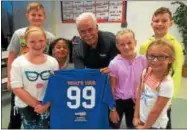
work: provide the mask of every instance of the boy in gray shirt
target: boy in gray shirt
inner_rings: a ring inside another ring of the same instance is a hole
[[[9,45],[8,48],[9,53],[8,58],[8,73],[8,78],[7,87],[11,92],[10,79],[10,73],[11,65],[15,58],[20,55],[26,53],[28,50],[28,48],[26,44],[25,45],[24,34],[27,27],[24,28],[22,28],[15,31],[13,35]],[[29,3],[27,7],[26,16],[30,24],[30,26],[35,26],[42,27],[42,25],[46,17],[45,10],[45,9],[42,4],[41,4],[37,2],[31,2],[33,3]],[[21,118],[19,113],[17,114],[16,112],[14,115],[14,108],[15,104],[14,103],[14,98],[15,96],[12,92],[11,103],[10,122],[8,128],[9,129],[20,129],[21,127]],[[48,43],[45,50],[47,53],[49,43],[54,39],[54,35],[49,32],[45,31],[47,37]]]

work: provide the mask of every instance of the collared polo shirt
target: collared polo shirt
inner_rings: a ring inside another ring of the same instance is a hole
[[[73,50],[73,61],[76,69],[77,68],[90,68],[97,69],[107,67],[112,59],[116,56],[118,51],[117,50],[115,43],[115,35],[109,32],[105,32],[99,31],[98,34],[98,42],[96,48],[92,48],[83,41],[81,40],[79,44],[75,45]]]

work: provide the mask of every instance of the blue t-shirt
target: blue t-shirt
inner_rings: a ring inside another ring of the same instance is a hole
[[[50,76],[46,92],[43,103],[50,101],[51,102],[50,113],[50,128],[55,129],[61,129],[65,128],[69,129],[78,128],[78,129],[85,128],[89,129],[100,128],[100,129],[105,128],[109,128],[109,121],[108,108],[112,108],[116,105],[112,95],[111,88],[109,84],[109,79],[106,74],[102,74],[96,69],[75,69],[73,70],[60,70],[55,72],[55,74]]]

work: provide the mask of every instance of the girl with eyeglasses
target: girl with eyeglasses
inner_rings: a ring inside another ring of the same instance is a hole
[[[162,128],[166,128],[167,122],[168,122],[167,111],[170,106],[172,97],[174,90],[174,85],[173,80],[171,76],[173,72],[172,71],[172,65],[175,59],[175,51],[173,45],[167,41],[160,39],[161,40],[156,40],[152,42],[149,46],[147,50],[146,56],[148,61],[148,67],[147,69],[143,71],[141,83],[140,88],[139,86],[136,100],[134,117],[133,122],[136,127],[136,128],[140,129],[155,128],[159,129]]]
[[[48,103],[44,105],[41,104],[47,85],[49,76],[50,75],[50,71],[54,71],[58,69],[58,63],[56,59],[52,57],[45,54],[44,51],[46,46],[47,40],[46,35],[43,29],[39,27],[33,26],[29,26],[26,30],[24,37],[28,48],[28,52],[25,54],[20,56],[13,61],[11,68],[11,85],[12,89],[16,96],[15,99],[15,105],[18,109],[21,115],[22,123],[24,128],[27,129],[47,129],[49,125],[48,124],[48,118],[49,114],[48,114],[47,110],[50,104]]]

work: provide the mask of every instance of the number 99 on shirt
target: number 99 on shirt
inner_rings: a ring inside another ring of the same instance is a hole
[[[80,107],[82,104],[82,108],[83,107],[86,109],[92,109],[95,105],[95,88],[92,86],[85,86],[82,90],[77,86],[70,86],[67,90],[67,97],[70,101],[67,102],[67,106],[71,109],[76,109]],[[85,100],[86,100],[86,101],[81,101],[81,98]],[[88,96],[89,91],[90,93]],[[74,103],[71,102],[74,101]],[[89,102],[85,102],[87,101],[88,101]]]

